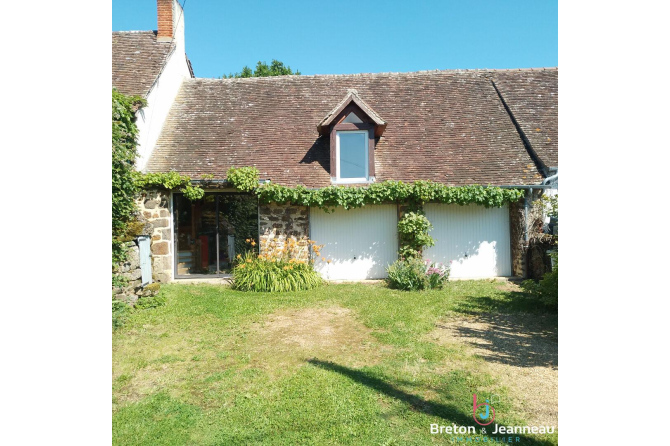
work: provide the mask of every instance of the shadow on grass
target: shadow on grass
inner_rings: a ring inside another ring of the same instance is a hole
[[[476,349],[477,355],[489,362],[494,362],[519,367],[558,367],[558,333],[557,318],[551,314],[527,314],[517,313],[505,314],[477,313],[475,320],[457,320],[452,323],[435,325],[438,329],[450,331]]]
[[[547,306],[536,297],[524,292],[518,291],[505,291],[494,293],[491,295],[484,295],[464,296],[458,300],[458,306],[455,311],[464,313],[487,312],[521,312],[537,314],[554,314],[557,318],[557,307]]]
[[[453,406],[429,401],[419,396],[408,393],[389,383],[383,380],[373,376],[363,371],[350,368],[327,361],[322,361],[314,358],[306,361],[315,366],[333,372],[338,373],[368,387],[398,400],[408,405],[412,410],[432,416],[436,416],[444,419],[451,423],[466,426],[470,426],[474,424],[470,414],[465,414],[459,409]],[[536,446],[543,446],[552,445],[552,442],[538,439],[518,434],[512,434],[521,440],[516,444]],[[426,425],[426,430],[430,427]]]

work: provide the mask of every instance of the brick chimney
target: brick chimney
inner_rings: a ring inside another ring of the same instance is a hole
[[[174,7],[174,0],[157,0],[157,10],[158,24],[157,41],[162,42],[167,41],[171,41],[173,37],[174,29],[173,30],[175,14]]]

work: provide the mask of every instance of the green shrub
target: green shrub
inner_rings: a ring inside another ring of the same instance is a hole
[[[395,262],[387,268],[388,275],[386,282],[390,288],[410,291],[414,290],[437,289],[442,288],[444,284],[448,279],[449,273],[449,268],[439,264],[432,263],[428,260],[425,261],[419,258],[412,257],[400,260]]]
[[[540,301],[549,306],[558,306],[558,256],[556,252],[551,255],[554,259],[554,267],[552,271],[545,274],[542,279],[537,282],[533,280],[526,280],[521,283],[521,287],[530,294],[537,297]]]
[[[124,325],[131,310],[131,307],[126,303],[120,300],[112,299],[112,326],[114,330],[123,326]]]
[[[317,287],[322,283],[322,279],[309,262],[276,260],[268,260],[249,251],[233,269],[233,288],[242,291],[267,292],[282,292],[308,290]]]
[[[159,307],[165,305],[166,301],[165,295],[161,293],[156,294],[158,295],[151,296],[147,296],[139,298],[135,304],[135,308],[140,309],[146,309]]]

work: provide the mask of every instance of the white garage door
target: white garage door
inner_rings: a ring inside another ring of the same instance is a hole
[[[511,275],[511,264],[509,222],[509,211],[506,205],[501,208],[487,208],[477,205],[466,206],[439,204],[428,204],[423,207],[427,217],[434,227],[430,234],[436,241],[435,246],[427,249],[424,253],[424,258],[447,264],[451,263],[451,278],[484,278]]]
[[[334,213],[327,213],[317,208],[310,208],[310,237],[320,245],[325,245],[321,252],[322,256],[330,259],[331,263],[324,262],[319,259],[314,265],[324,278],[331,280],[348,280],[377,279],[386,277],[386,267],[397,259],[397,209],[395,205],[375,205],[349,210],[337,208]]]

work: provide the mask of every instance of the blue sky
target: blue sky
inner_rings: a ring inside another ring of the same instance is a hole
[[[269,62],[275,58],[306,74],[336,74],[370,72],[400,72],[436,69],[549,67],[558,65],[558,1],[540,0],[453,1],[449,0],[415,1],[289,1],[250,0],[238,1],[191,0],[181,1],[185,11],[186,49],[197,77],[213,77],[240,71],[244,65],[254,66],[258,59]],[[112,0],[112,30],[156,30],[156,0]]]

